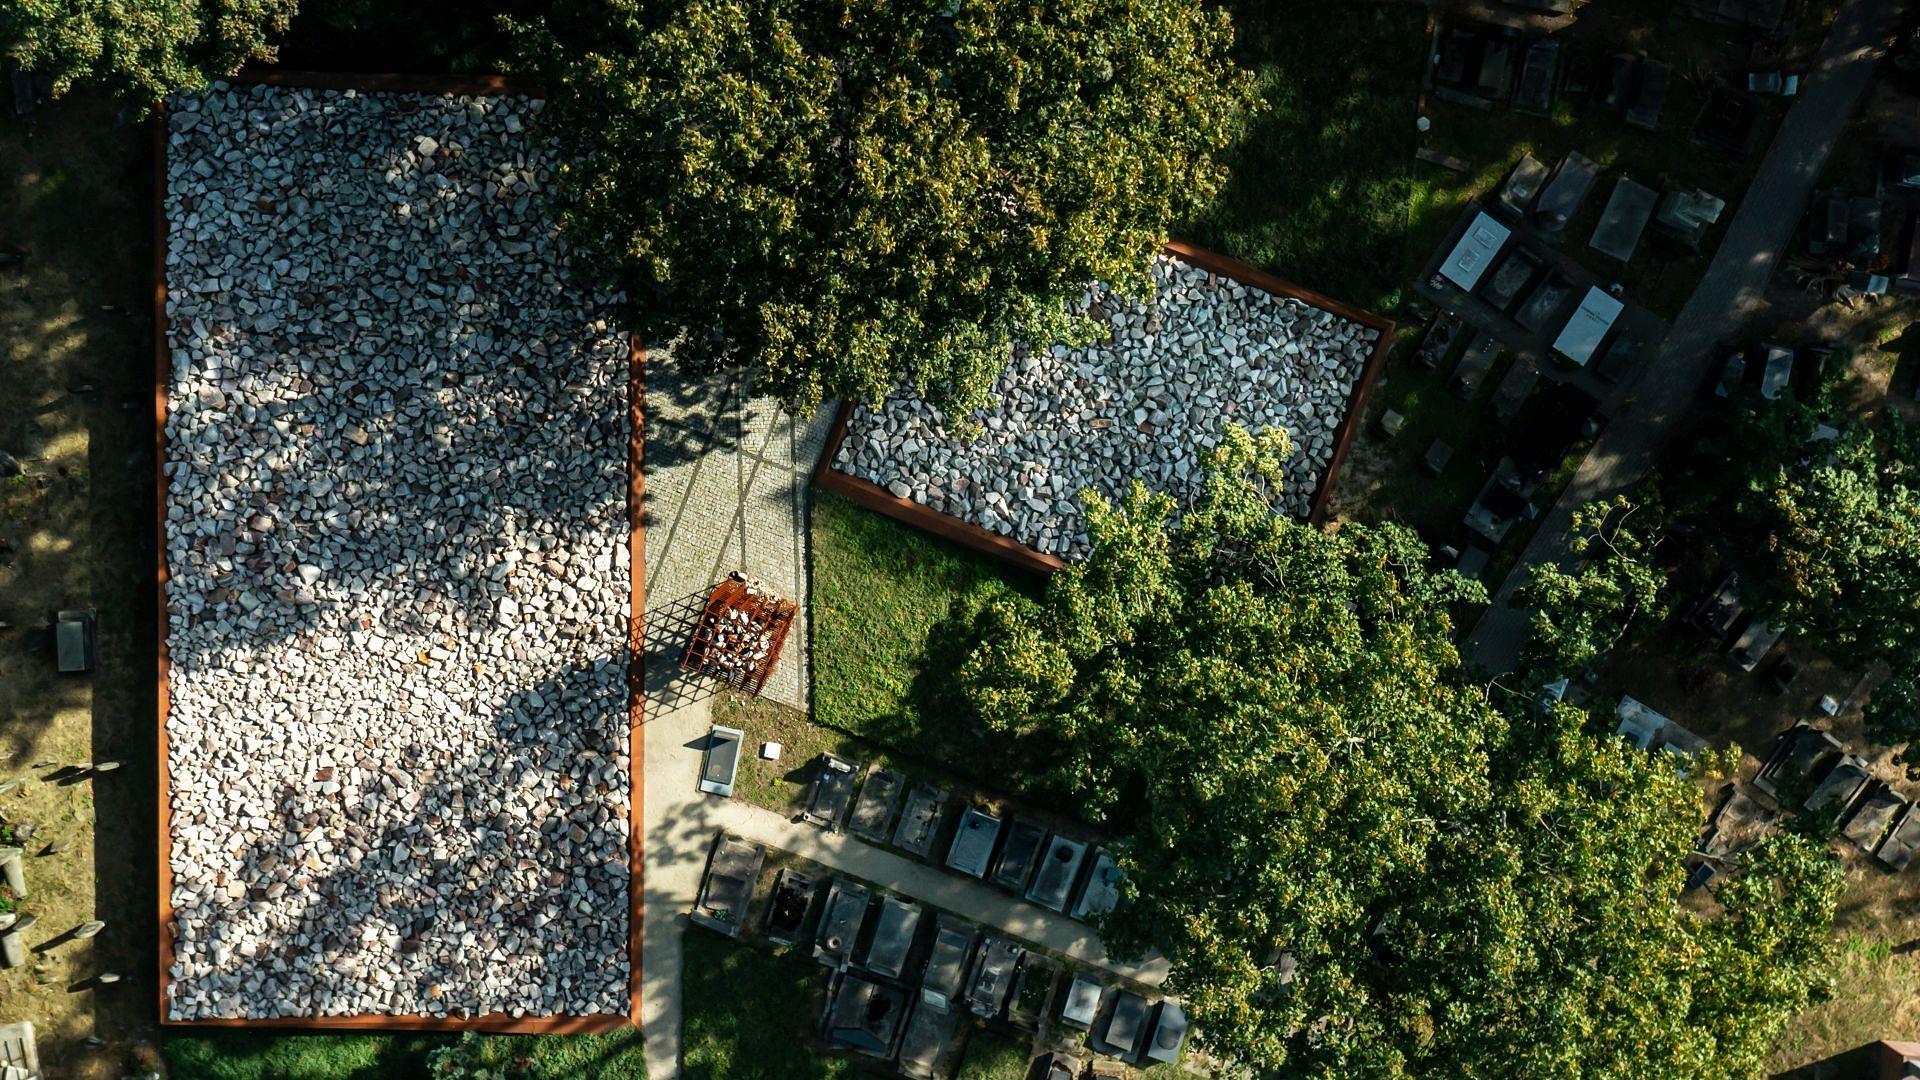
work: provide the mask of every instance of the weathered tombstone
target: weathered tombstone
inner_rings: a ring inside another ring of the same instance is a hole
[[[890,834],[894,810],[905,784],[904,777],[899,773],[876,768],[868,777],[861,789],[848,823],[849,832],[879,842],[884,842]]]
[[[1461,576],[1471,579],[1479,579],[1490,562],[1493,553],[1492,549],[1480,544],[1470,544],[1465,551],[1461,553],[1456,561],[1455,569]]]
[[[1379,420],[1379,427],[1386,437],[1391,438],[1396,437],[1405,424],[1406,419],[1403,414],[1393,409],[1386,409]]]
[[[1498,193],[1497,197],[1502,207],[1517,218],[1524,214],[1548,177],[1549,171],[1545,165],[1529,153],[1524,155],[1510,172]]]
[[[1653,225],[1656,230],[1679,241],[1693,250],[1698,251],[1707,231],[1720,218],[1726,203],[1698,188],[1669,190],[1664,193],[1656,210]]]
[[[97,935],[104,929],[106,924],[99,920],[90,920],[77,927],[72,936],[74,940],[88,940]]]
[[[1458,316],[1444,315],[1436,318],[1420,345],[1416,355],[1417,362],[1426,370],[1435,370],[1448,351],[1462,325]]]
[[[1532,43],[1525,52],[1519,82],[1513,96],[1513,107],[1519,111],[1545,115],[1551,110],[1554,98],[1554,82],[1561,45],[1551,40],[1541,39]]]
[[[1563,159],[1539,196],[1534,209],[1535,223],[1541,230],[1551,233],[1561,231],[1576,213],[1601,172],[1598,163],[1576,151],[1570,151]]]
[[[1672,66],[1661,62],[1649,60],[1639,65],[1631,100],[1625,111],[1625,124],[1649,131],[1656,130],[1672,78]]]
[[[95,616],[91,611],[79,609],[58,611],[54,628],[57,669],[62,674],[85,675],[94,671],[98,661],[98,648]]]
[[[946,799],[946,792],[923,783],[912,792],[901,815],[893,837],[893,844],[922,857],[928,856],[937,835]]]
[[[15,117],[25,118],[34,112],[37,102],[33,75],[16,63],[8,63]]]
[[[23,933],[37,924],[37,916],[27,915],[19,918],[4,930],[0,932],[0,961],[8,968],[15,968],[23,966],[27,963],[27,950]]]
[[[5,883],[13,892],[16,898],[27,898],[28,892],[24,876],[24,850],[18,847],[8,846],[0,849],[0,872],[4,872]]]
[[[1573,286],[1570,280],[1556,272],[1550,272],[1534,288],[1527,298],[1523,301],[1514,317],[1516,324],[1532,333],[1541,333],[1572,294]]]
[[[1616,184],[1590,240],[1590,247],[1624,263],[1630,261],[1658,201],[1658,194],[1650,188],[1623,177]]]
[[[1500,352],[1500,343],[1489,333],[1482,331],[1475,336],[1451,374],[1448,384],[1449,390],[1458,396],[1470,400],[1478,394],[1484,379],[1494,366]]]
[[[1487,414],[1502,427],[1510,426],[1541,378],[1538,368],[1532,361],[1523,357],[1515,360],[1498,384],[1486,410]]]
[[[1452,457],[1454,452],[1451,446],[1442,440],[1435,439],[1427,451],[1423,463],[1426,470],[1429,474],[1437,477],[1442,473]]]

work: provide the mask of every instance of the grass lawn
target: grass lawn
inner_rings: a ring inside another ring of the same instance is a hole
[[[860,765],[877,763],[880,767],[908,774],[912,782],[926,782],[951,789],[957,785],[952,777],[917,760],[896,753],[870,741],[811,721],[805,712],[766,699],[725,691],[716,701],[712,712],[717,723],[739,728],[746,733],[746,744],[736,781],[735,797],[790,817],[803,810],[814,778],[813,763],[825,752]],[[783,751],[780,761],[769,761],[758,756],[761,743],[780,742]]]
[[[683,1055],[684,1075],[691,1080],[807,1080],[858,1075],[851,1061],[813,1052],[814,1021],[819,1017],[823,969],[808,961],[778,956],[701,932],[688,931],[685,944]]]
[[[789,817],[804,811],[816,773],[812,766],[822,753],[829,753],[863,767],[873,765],[907,775],[909,791],[917,783],[930,783],[952,792],[964,792],[974,783],[876,743],[812,721],[805,712],[765,699],[728,691],[718,696],[712,710],[717,723],[740,728],[747,736],[736,782],[735,797]],[[783,751],[779,761],[769,761],[758,756],[762,742],[780,742]]]
[[[839,497],[815,491],[812,509],[812,608],[815,720],[824,725],[883,745],[933,768],[990,789],[1024,791],[1036,764],[1032,750],[988,735],[976,725],[961,722],[949,677],[964,656],[967,621],[986,602],[1015,593],[1039,594],[1039,579],[869,511]],[[783,762],[792,769],[804,761]]]
[[[1028,1042],[993,1033],[975,1032],[970,1036],[962,1063],[956,1075],[956,1080],[1025,1080],[1033,1050]]]
[[[177,1080],[323,1080],[350,1080],[427,1075],[427,1054],[432,1048],[452,1041],[441,1035],[400,1036],[390,1035],[282,1035],[243,1033],[222,1033],[198,1036],[170,1036],[164,1045],[171,1076]]]
[[[0,620],[13,626],[0,632],[0,778],[27,780],[8,794],[0,823],[35,826],[26,869],[31,893],[19,906],[41,920],[28,937],[30,963],[0,973],[0,1017],[34,1022],[42,1064],[51,1076],[109,1080],[150,1028],[153,1012],[154,748],[152,611],[152,513],[150,278],[151,178],[148,129],[121,120],[117,104],[98,95],[76,94],[20,120],[9,103],[0,117],[0,250],[22,261],[0,268],[0,449],[20,459],[26,474],[0,481]],[[100,669],[87,679],[58,676],[48,655],[27,649],[26,634],[61,608],[92,607],[98,615]],[[41,764],[112,760],[125,762],[119,771],[78,784],[47,783]],[[127,976],[116,992],[69,991],[69,987],[107,969]],[[41,946],[94,917],[109,927],[93,940]]]
[[[433,1050],[457,1043],[459,1036],[426,1034],[290,1035],[222,1031],[215,1034],[168,1037],[163,1046],[173,1080],[385,1080],[398,1077],[428,1077]],[[600,1035],[546,1036],[472,1036],[472,1062],[503,1071],[508,1080],[641,1080],[646,1076],[641,1033],[629,1030]]]
[[[1834,972],[1837,988],[1834,997],[1803,1012],[1792,1020],[1775,1044],[1765,1072],[1771,1075],[1821,1060],[1865,1044],[1889,1037],[1888,1031],[1912,1031],[1920,1021],[1920,955],[1915,954],[1912,941],[1847,934]]]
[[[1342,300],[1381,310],[1390,308],[1427,253],[1416,223],[1436,213],[1450,219],[1451,199],[1436,206],[1431,174],[1416,171],[1413,153],[1421,63],[1427,43],[1423,9],[1393,4],[1336,5],[1237,0],[1231,4],[1239,63],[1253,71],[1268,111],[1254,118],[1243,142],[1230,156],[1231,180],[1213,209],[1177,234]]]

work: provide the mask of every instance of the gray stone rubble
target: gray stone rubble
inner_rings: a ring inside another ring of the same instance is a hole
[[[1155,294],[1143,304],[1091,287],[1080,304],[1111,333],[1091,346],[1022,350],[996,383],[993,405],[975,416],[980,433],[966,441],[949,435],[942,414],[914,395],[894,395],[877,411],[856,405],[833,468],[1046,553],[1077,558],[1089,548],[1078,494],[1089,489],[1117,500],[1136,480],[1183,498],[1198,490],[1202,460],[1229,421],[1257,431],[1283,426],[1293,438],[1286,497],[1289,510],[1304,517],[1333,452],[1334,436],[1379,331],[1292,299],[1280,297],[1163,256],[1154,265]]]
[[[174,957],[168,1013],[174,1019],[395,1014],[581,1015],[628,1011],[627,447],[625,339],[606,322],[615,299],[574,280],[541,200],[552,170],[549,151],[522,133],[539,104],[529,100],[216,86],[168,102],[167,276],[171,355],[166,508]]]

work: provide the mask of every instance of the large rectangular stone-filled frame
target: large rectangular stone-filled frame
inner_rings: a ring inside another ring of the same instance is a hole
[[[474,1031],[494,1033],[596,1033],[638,1026],[640,1013],[643,906],[644,694],[643,647],[644,607],[644,343],[629,339],[627,513],[630,596],[628,623],[627,719],[629,767],[628,1012],[624,1015],[514,1017],[506,1014],[446,1017],[388,1014],[346,1016],[172,1020],[167,1013],[174,952],[170,762],[168,750],[169,678],[167,587],[169,576],[166,522],[168,453],[166,431],[171,355],[168,337],[166,253],[168,230],[166,209],[168,130],[163,106],[151,118],[154,172],[152,253],[154,342],[156,708],[157,936],[156,1016],[162,1026],[194,1028],[254,1028],[300,1030],[361,1030]],[[434,76],[297,72],[249,68],[227,82],[371,92],[540,96],[544,88],[535,81],[508,76]]]

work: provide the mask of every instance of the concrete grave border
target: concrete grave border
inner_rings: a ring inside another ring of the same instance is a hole
[[[1367,400],[1392,347],[1395,321],[1320,294],[1215,252],[1176,240],[1163,244],[1163,253],[1193,266],[1279,297],[1296,299],[1309,306],[1378,331],[1378,337],[1348,395],[1345,412],[1335,432],[1332,453],[1316,487],[1309,513],[1309,522],[1323,525],[1334,483],[1357,431],[1363,426]],[[900,498],[876,484],[835,469],[832,464],[847,433],[854,403],[842,402],[812,479],[815,486],[876,512],[1029,571],[1049,575],[1067,564],[1059,556],[1039,551],[999,533],[909,499]]]
[[[167,483],[166,418],[171,365],[166,310],[166,199],[168,135],[164,107],[157,107],[151,121],[154,157],[153,254],[155,501],[157,692],[157,1020],[163,1027],[322,1030],[471,1031],[498,1033],[598,1033],[640,1026],[643,904],[644,688],[643,644],[645,577],[643,506],[645,349],[638,337],[629,337],[629,442],[627,504],[631,590],[628,631],[629,822],[628,1011],[624,1014],[513,1016],[504,1013],[441,1017],[404,1014],[369,1014],[311,1017],[174,1020],[167,1015],[175,939],[171,863],[171,785],[168,754],[169,670],[166,588],[169,574],[166,537]],[[223,81],[232,83],[396,93],[541,96],[544,87],[532,80],[502,75],[446,76],[328,73],[248,69]]]

